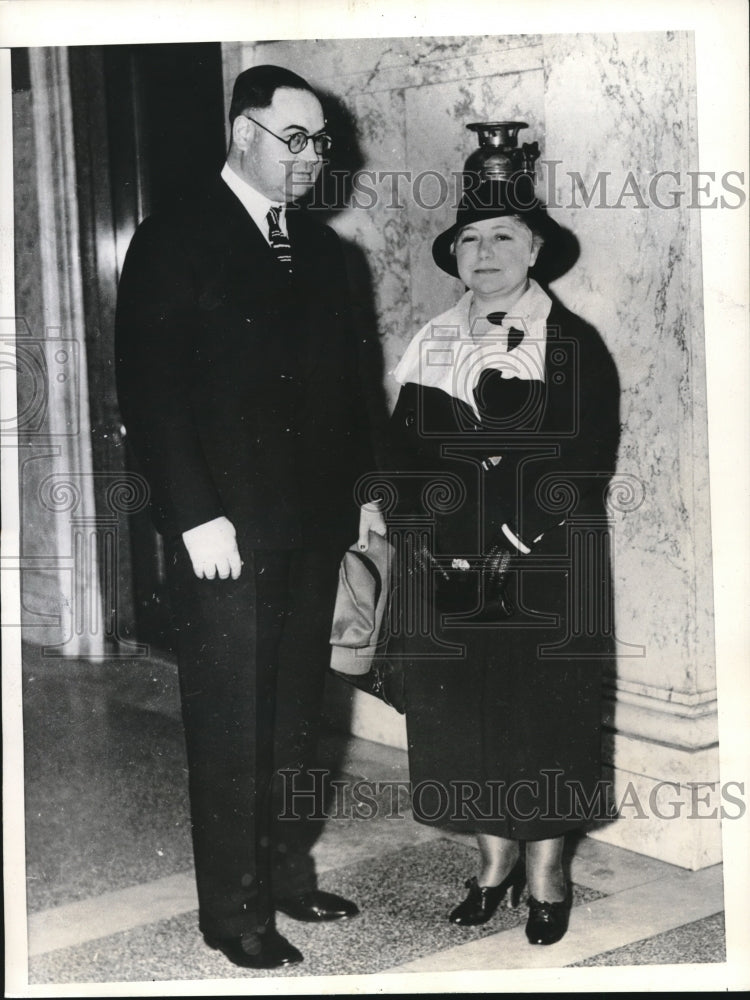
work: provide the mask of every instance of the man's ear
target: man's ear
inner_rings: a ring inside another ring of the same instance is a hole
[[[232,124],[232,144],[236,146],[239,150],[246,150],[252,142],[255,132],[255,124],[243,115],[238,115]]]

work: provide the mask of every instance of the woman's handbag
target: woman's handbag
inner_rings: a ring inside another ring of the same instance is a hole
[[[362,553],[355,544],[344,554],[339,571],[339,580],[331,636],[331,671],[346,682],[378,698],[401,713],[405,710],[402,666],[397,662],[392,662],[387,658],[388,618],[394,549],[387,540],[374,532],[370,532],[368,550]]]

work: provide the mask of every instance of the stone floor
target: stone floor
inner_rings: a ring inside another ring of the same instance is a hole
[[[405,754],[401,750],[331,733],[323,741],[321,765],[335,767],[343,780],[379,782],[376,815],[367,818],[345,804],[328,822],[315,850],[321,886],[357,899],[362,916],[345,924],[310,926],[279,916],[279,929],[304,953],[305,963],[280,973],[247,973],[204,945],[198,931],[188,819],[185,762],[174,669],[168,662],[110,661],[98,664],[43,658],[29,650],[24,675],[25,782],[28,967],[19,974],[28,991],[8,995],[101,995],[165,995],[197,990],[211,979],[211,993],[268,992],[273,979],[273,992],[395,992],[566,989],[566,983],[603,984],[619,990],[627,974],[638,989],[654,989],[657,980],[691,989],[701,982],[718,984],[725,957],[722,866],[694,873],[584,837],[569,844],[570,875],[575,887],[570,929],[563,940],[550,948],[529,947],[524,936],[525,905],[500,911],[482,928],[456,928],[445,920],[447,910],[464,895],[463,881],[476,870],[477,855],[473,839],[414,823],[404,791],[396,784],[407,779]]]

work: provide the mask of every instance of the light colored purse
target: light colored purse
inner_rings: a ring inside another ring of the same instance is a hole
[[[339,580],[330,641],[332,647],[331,668],[337,672],[350,675],[363,675],[367,673],[378,650],[390,594],[391,574],[394,551],[392,546],[385,538],[370,531],[368,551],[362,552],[355,543],[344,553],[339,570]]]

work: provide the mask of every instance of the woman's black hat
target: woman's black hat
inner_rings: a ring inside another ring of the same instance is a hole
[[[520,173],[507,180],[483,180],[463,192],[457,211],[455,224],[443,232],[434,241],[432,251],[435,262],[446,273],[458,278],[455,255],[450,251],[456,236],[462,228],[474,222],[506,216],[516,216],[545,241],[545,256],[552,249],[549,245],[561,239],[562,231],[558,224],[550,218],[544,206],[535,195],[532,177],[525,173]]]

